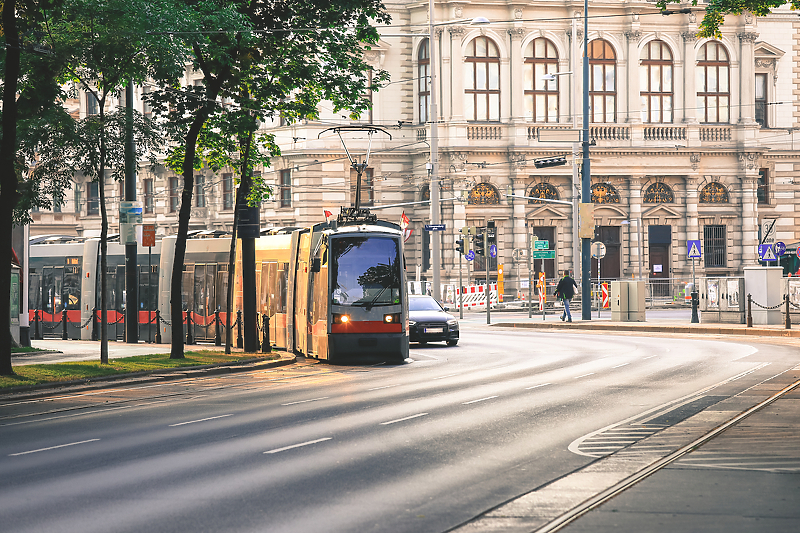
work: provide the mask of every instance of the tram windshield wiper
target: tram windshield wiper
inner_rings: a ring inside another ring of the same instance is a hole
[[[384,292],[384,291],[389,287],[385,286],[381,288],[381,289],[372,299],[370,302],[365,304],[364,306],[368,312],[371,308],[375,306],[378,299]],[[390,302],[382,302],[382,305],[389,305],[392,303]]]

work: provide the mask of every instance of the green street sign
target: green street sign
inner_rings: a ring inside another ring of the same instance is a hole
[[[532,259],[555,259],[555,250],[536,250],[532,252]],[[541,242],[546,242],[545,240]]]
[[[534,250],[547,250],[549,247],[549,241],[545,240],[537,240],[533,241],[533,245]]]

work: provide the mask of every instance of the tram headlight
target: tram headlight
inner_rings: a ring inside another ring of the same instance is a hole
[[[393,323],[400,323],[401,318],[399,313],[395,313],[393,314],[385,314],[383,318],[384,323],[390,324]]]
[[[338,324],[345,324],[349,323],[350,319],[349,315],[343,314],[334,313],[333,316],[333,323]]]

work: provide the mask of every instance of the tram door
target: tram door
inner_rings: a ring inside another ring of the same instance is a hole
[[[39,317],[41,322],[42,334],[61,337],[62,333],[62,311],[66,308],[68,322],[79,322],[80,306],[80,266],[67,265],[62,267],[44,267],[40,278],[37,274],[35,282],[32,275],[31,287],[37,286],[37,296],[33,303],[35,309],[41,310]],[[79,323],[72,327],[68,326],[68,338],[76,339],[80,337]],[[74,258],[67,258],[68,262]]]
[[[216,329],[215,324],[215,312],[217,308],[217,280],[218,266],[215,262],[207,264],[195,264],[193,276],[193,304],[191,308],[193,323],[193,334],[196,341],[214,341]],[[224,303],[224,292],[221,296]]]

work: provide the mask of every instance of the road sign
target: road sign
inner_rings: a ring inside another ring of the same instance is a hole
[[[687,256],[692,259],[696,258],[698,259],[702,257],[702,249],[700,240],[687,240]]]
[[[446,227],[446,224],[427,224],[425,225],[424,226],[424,230],[427,231],[445,231]]]
[[[155,246],[155,224],[143,224],[142,229],[142,247],[151,247]]]
[[[800,257],[800,247],[798,247],[795,252],[798,257]]]
[[[773,245],[773,249],[774,253],[778,256],[781,256],[785,254],[786,250],[786,246],[784,242],[780,241],[779,241]]]
[[[489,249],[489,254],[491,258],[493,258],[497,257],[497,246],[495,245],[491,245]]]
[[[547,250],[549,247],[549,241],[545,240],[535,240],[534,242],[533,240],[534,246],[534,250]]]
[[[465,258],[470,261],[474,260],[475,256],[475,254],[473,250],[470,250],[466,253]]]
[[[762,221],[761,230],[761,244],[771,244],[775,242],[775,226],[778,219],[766,219]]]
[[[555,259],[555,250],[534,250],[532,253],[532,259]]]
[[[598,259],[602,259],[606,254],[606,246],[601,242],[598,241],[591,244],[592,257]]]
[[[610,307],[610,299],[609,292],[608,283],[601,283],[601,302],[602,308],[606,308]]]
[[[776,261],[778,260],[776,255],[771,244],[763,244],[758,246],[758,252],[759,256],[762,261]]]

